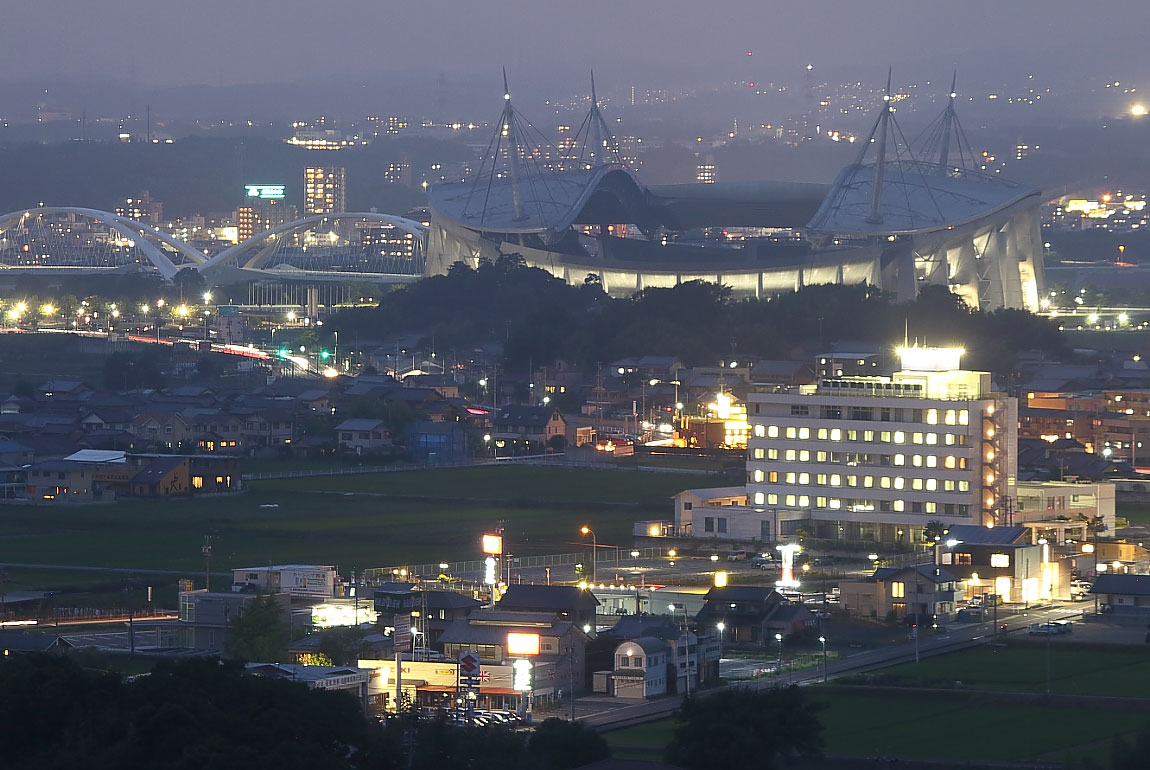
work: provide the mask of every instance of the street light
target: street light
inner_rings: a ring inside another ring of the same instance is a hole
[[[723,636],[725,628],[725,622],[721,621],[716,624],[716,627],[719,633],[720,645],[720,661],[722,660],[723,654]]]
[[[686,658],[685,694],[689,697],[690,693],[690,653],[688,619],[685,604],[680,604],[672,603],[668,605],[674,619],[676,612],[681,609],[683,613],[683,636],[685,656]]]
[[[775,633],[775,639],[778,645],[778,657],[776,671],[777,675],[781,676],[782,672],[782,645],[783,637],[781,633]]]
[[[597,567],[597,542],[595,532],[585,525],[580,528],[580,530],[583,535],[590,535],[592,542],[592,583],[594,583],[596,579]]]
[[[822,646],[823,662],[823,679],[824,683],[827,682],[827,659],[826,640],[825,636],[820,636],[818,639]]]

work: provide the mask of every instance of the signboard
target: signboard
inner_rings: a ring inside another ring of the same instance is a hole
[[[281,199],[285,198],[285,185],[265,184],[245,184],[245,193],[247,197],[253,197],[263,199]]]
[[[540,647],[539,634],[510,632],[507,636],[507,655],[538,655]]]
[[[497,581],[496,567],[497,563],[494,557],[488,556],[484,562],[484,582],[489,585],[495,585]]]
[[[502,537],[499,535],[484,534],[482,537],[482,549],[485,554],[498,555],[502,554]]]
[[[478,687],[481,680],[481,667],[479,657],[477,653],[469,651],[464,651],[459,654],[458,661],[458,680],[461,687],[473,689]]]
[[[532,690],[532,673],[533,665],[530,661],[521,659],[513,662],[512,665],[514,673],[513,680],[513,689],[520,692],[528,692]]]
[[[410,653],[412,649],[411,617],[410,614],[396,614],[394,622],[393,638],[395,652],[400,653]]]

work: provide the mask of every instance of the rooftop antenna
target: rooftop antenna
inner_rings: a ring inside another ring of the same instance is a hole
[[[211,542],[211,535],[205,535],[202,547],[202,554],[204,558],[205,566],[205,586],[206,590],[210,591],[210,573],[211,553],[212,549]]]
[[[866,220],[870,224],[881,224],[883,220],[881,206],[886,160],[886,147],[891,109],[891,68],[888,68],[888,77],[883,96],[884,104],[879,118],[877,154],[874,169],[872,188],[871,211]]]

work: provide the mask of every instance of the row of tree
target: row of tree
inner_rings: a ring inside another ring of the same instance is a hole
[[[336,317],[332,328],[365,336],[421,330],[441,349],[467,350],[494,340],[505,344],[506,366],[515,368],[562,359],[587,367],[633,354],[675,355],[689,365],[714,364],[718,359],[742,356],[784,358],[801,351],[806,355],[839,341],[893,344],[905,336],[932,344],[954,344],[967,348],[966,365],[999,373],[1009,371],[1019,351],[1037,349],[1052,355],[1063,350],[1064,343],[1055,323],[1020,310],[973,311],[944,287],[924,286],[915,302],[897,303],[887,294],[867,286],[818,285],[764,299],[735,300],[728,288],[696,280],[670,288],[649,288],[625,299],[610,299],[593,275],[581,286],[571,286],[541,269],[527,267],[517,254],[471,269],[458,262],[446,275],[431,277],[387,294],[377,308],[348,310]]]

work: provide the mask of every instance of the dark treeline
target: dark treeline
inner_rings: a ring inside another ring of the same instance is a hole
[[[894,345],[905,337],[932,345],[959,345],[968,350],[964,365],[999,373],[1008,372],[1019,351],[1036,349],[1055,355],[1065,346],[1056,324],[1023,311],[974,312],[944,287],[925,286],[914,302],[898,304],[882,292],[865,286],[816,285],[765,300],[734,300],[726,287],[695,281],[667,289],[647,289],[626,299],[608,298],[593,275],[581,286],[570,286],[541,269],[525,267],[518,256],[511,255],[473,270],[457,263],[445,276],[432,277],[387,294],[378,308],[350,310],[338,315],[333,324],[342,332],[354,332],[362,338],[379,338],[402,332],[423,332],[439,351],[454,348],[459,354],[493,340],[505,344],[505,365],[516,368],[561,359],[587,367],[629,355],[675,355],[689,365],[703,365],[740,356],[775,358],[808,356],[833,343],[845,341]]]
[[[610,756],[605,740],[591,729],[557,719],[543,721],[533,735],[511,730],[457,727],[440,720],[395,719],[382,726],[365,718],[355,698],[348,693],[318,689],[287,680],[242,675],[241,664],[210,659],[160,661],[151,673],[126,682],[119,675],[85,668],[65,657],[33,655],[0,659],[0,753],[7,768],[119,770],[123,768],[177,770],[368,770],[470,768],[477,770],[566,770]]]

